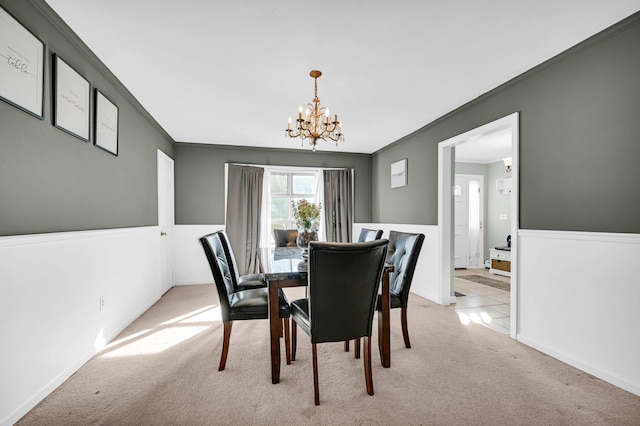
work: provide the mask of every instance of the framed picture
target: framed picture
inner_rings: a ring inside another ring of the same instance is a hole
[[[395,188],[405,186],[407,185],[407,159],[403,159],[398,161],[391,164],[391,188]]]
[[[95,89],[95,117],[94,130],[95,134],[94,141],[95,145],[117,156],[118,154],[118,107],[113,103],[97,89]]]
[[[0,6],[0,99],[40,119],[44,118],[43,102],[44,86],[44,44],[23,26],[4,9]]]
[[[85,141],[89,141],[90,133],[90,83],[63,60],[59,56],[54,54],[54,108],[55,112],[54,125],[64,131]]]

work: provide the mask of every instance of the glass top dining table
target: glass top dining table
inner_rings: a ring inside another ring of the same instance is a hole
[[[281,355],[280,346],[280,331],[281,323],[279,315],[278,291],[280,288],[306,286],[308,273],[308,260],[302,257],[302,250],[297,247],[274,247],[270,248],[258,248],[257,251],[261,272],[264,276],[268,286],[270,334],[272,384],[279,383]],[[386,368],[390,367],[390,317],[389,274],[392,270],[391,265],[386,265],[383,275],[378,314],[378,343],[382,365]],[[287,359],[287,365],[291,360]]]
[[[260,262],[261,272],[265,275],[265,279],[276,279],[280,280],[284,279],[307,280],[308,263],[306,259],[302,257],[302,250],[297,247],[275,247],[271,248],[258,248],[258,257]]]

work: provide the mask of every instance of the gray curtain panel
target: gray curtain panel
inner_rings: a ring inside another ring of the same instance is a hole
[[[325,170],[323,175],[324,179],[324,210],[326,237],[328,242],[351,242],[353,216],[352,170]]]
[[[236,260],[240,275],[259,273],[259,263],[257,257],[257,250],[260,239],[260,223],[262,199],[262,189],[264,173],[264,168],[234,165],[229,165],[228,174],[228,186],[226,220],[226,229]]]

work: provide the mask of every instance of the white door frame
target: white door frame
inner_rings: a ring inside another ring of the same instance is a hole
[[[440,286],[439,291],[440,304],[448,305],[455,301],[455,296],[452,295],[453,287],[453,221],[452,194],[455,164],[453,148],[467,141],[471,138],[481,136],[501,130],[511,128],[512,144],[512,157],[511,230],[512,239],[511,244],[511,302],[510,331],[511,337],[515,339],[517,334],[518,266],[518,236],[519,223],[518,202],[519,198],[518,171],[519,123],[519,113],[516,112],[507,116],[441,142],[438,146],[438,199],[439,269],[438,273]]]

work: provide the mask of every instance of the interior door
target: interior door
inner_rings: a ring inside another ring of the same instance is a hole
[[[173,232],[175,223],[174,204],[174,161],[160,150],[158,150],[157,160],[158,180],[158,202],[159,248],[160,294],[163,294],[173,286],[173,263],[172,250]]]
[[[456,175],[454,187],[454,265],[455,268],[468,268],[469,238],[468,202],[468,177]]]

